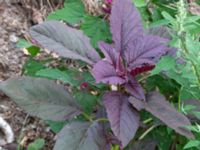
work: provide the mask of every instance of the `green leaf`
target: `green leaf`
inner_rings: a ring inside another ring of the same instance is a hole
[[[169,21],[170,21],[170,22],[173,26],[176,30],[178,26],[176,19],[171,16],[168,12],[164,11],[161,12],[161,13],[164,18]]]
[[[98,97],[87,92],[76,92],[74,95],[75,98],[82,107],[84,111],[85,112],[89,114],[91,114],[93,112],[94,108],[94,106],[98,105],[97,104],[97,101]]]
[[[8,96],[30,115],[39,117],[45,120],[62,121],[67,119],[71,119],[80,114],[81,110],[78,105],[75,101],[64,88],[63,86],[59,85],[56,84],[56,83],[49,80],[36,78],[26,77],[18,77],[20,78],[10,79],[8,80],[0,83],[0,90],[2,91]]]
[[[197,147],[197,149],[200,145],[200,141],[196,140],[190,140],[184,147],[184,149],[189,149],[195,147]]]
[[[86,82],[93,84],[95,83],[94,79],[90,73],[86,71],[84,72],[80,72],[76,70],[71,69],[67,69],[64,71],[62,71],[58,69],[46,68],[47,69],[43,69],[36,72],[36,76],[50,79],[55,80],[59,80],[65,83],[69,83],[72,86],[76,86],[76,87],[81,85],[81,83]]]
[[[56,121],[52,121],[50,120],[45,122],[47,122],[47,123],[50,127],[53,132],[56,133],[60,132],[60,130],[69,122],[65,121],[58,121],[60,122]]]
[[[111,39],[111,34],[110,32],[108,23],[104,20],[98,17],[87,15],[84,17],[84,21],[81,25],[81,30],[83,30],[86,35],[91,38],[91,42],[94,47],[97,48],[98,46],[97,47],[97,42],[102,41],[110,41]]]
[[[45,68],[43,64],[37,61],[32,59],[31,57],[25,64],[23,67],[23,73],[24,75],[35,76],[36,72],[40,70]]]
[[[20,39],[18,43],[17,42],[17,47],[22,48],[28,49],[27,50],[32,57],[36,56],[40,50],[40,48],[36,46],[33,45],[29,42],[24,39]]]
[[[66,72],[64,71],[60,71],[59,69],[55,69],[47,68],[48,69],[44,69],[40,70],[37,72],[36,73],[37,76],[46,78],[55,80],[59,80],[65,83],[70,83],[68,84],[75,85],[73,84],[78,85],[74,83],[76,81],[72,80],[72,76]]]
[[[36,46],[33,46],[26,48],[29,53],[32,57],[36,56],[40,51],[40,48]]]
[[[32,143],[28,145],[28,150],[40,150],[44,147],[45,143],[44,139],[38,138],[40,139],[37,139]]]
[[[167,71],[174,68],[176,63],[176,61],[173,57],[167,56],[163,56],[165,57],[162,57],[160,61],[156,64],[156,67],[152,70],[151,75],[159,74],[161,71]]]
[[[84,7],[82,2],[80,1],[82,0],[73,0],[75,1],[66,2],[64,3],[64,7],[49,14],[47,18],[47,20],[62,20],[67,22],[68,23],[73,25],[76,24],[80,23],[83,18],[83,17],[85,13]]]
[[[70,150],[106,150],[108,145],[105,137],[103,127],[97,122],[90,123],[84,122],[86,123],[80,122],[73,122],[69,124],[68,124],[62,129],[58,135],[58,138],[55,145],[54,150],[66,150],[66,148]]]
[[[136,7],[145,7],[147,5],[145,1],[146,0],[132,0],[134,3]]]
[[[32,44],[26,40],[24,39],[20,39],[17,44],[17,47],[20,48],[27,48],[32,46]]]

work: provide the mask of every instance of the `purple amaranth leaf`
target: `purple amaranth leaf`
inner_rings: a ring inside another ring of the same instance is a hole
[[[128,49],[125,52],[125,59],[129,70],[132,70],[138,67],[145,66],[154,66],[161,56],[167,52],[168,48],[166,45],[165,45],[168,40],[161,38],[157,36],[148,35],[144,35],[143,38],[140,38],[133,42],[128,45]]]
[[[131,0],[115,0],[113,3],[110,19],[111,32],[112,34],[115,45],[115,50],[121,53],[122,53],[126,50],[128,45],[137,39],[137,38],[142,36],[143,34],[143,28],[141,18],[139,13],[136,9]]]
[[[103,61],[100,61],[94,65],[92,72],[95,79],[97,83],[102,82],[104,83],[117,85],[118,84],[122,84],[126,82],[125,78],[118,76],[116,70],[113,65],[112,65],[107,61],[101,60]]]
[[[156,150],[156,145],[157,145],[156,141],[151,138],[147,139],[139,140],[135,142],[134,142],[133,146],[130,146],[130,150]]]
[[[184,127],[188,126],[192,125],[191,124],[187,117],[180,113],[173,107],[171,105],[165,98],[164,96],[157,92],[150,92],[146,97],[146,102],[142,101],[140,101],[132,97],[129,98],[129,102],[138,110],[143,109],[143,108],[150,113],[158,118],[164,123],[173,129],[180,134],[189,138],[193,138],[194,137],[192,133]]]
[[[30,31],[29,31],[32,38],[43,47],[46,48],[51,51],[59,54],[60,56],[73,59],[79,59],[86,62],[91,65],[92,65],[100,60],[100,58],[98,54],[95,49],[91,46],[89,38],[83,34],[83,32],[76,29],[74,29],[58,21],[47,21],[47,22],[31,27]]]
[[[138,112],[131,107],[128,101],[128,96],[118,92],[109,92],[105,94],[103,98],[103,102],[106,109],[107,113],[111,126],[111,128],[116,137],[121,141],[122,145],[122,147],[125,147],[130,141],[134,136],[139,126],[139,116]]]
[[[58,137],[56,143],[54,147],[54,150],[67,150],[65,149],[74,150],[110,150],[110,146],[108,144],[107,140],[105,136],[104,130],[101,124],[97,122],[90,123],[84,122],[73,122],[68,124],[59,132]]]
[[[114,45],[108,44],[102,41],[98,43],[99,47],[100,48],[104,55],[106,60],[115,67],[116,67],[117,58],[119,54],[120,53],[117,53],[114,47]]]
[[[65,90],[63,86],[59,85],[52,81],[45,79],[26,77],[20,77],[18,78],[10,79],[6,81],[0,83],[0,91],[2,91],[8,96],[30,115],[39,117],[44,120],[63,121],[61,120],[71,119],[78,115],[82,113],[82,112],[79,106],[75,101],[73,97]]]
[[[129,82],[125,84],[125,87],[128,92],[129,93],[134,97],[138,99],[139,100],[145,100],[144,90],[143,89],[139,83],[132,77],[130,81]]]

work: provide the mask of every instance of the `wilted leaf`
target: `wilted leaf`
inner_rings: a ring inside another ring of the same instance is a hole
[[[176,109],[172,107],[168,101],[166,101],[165,97],[160,94],[157,92],[152,92],[148,94],[146,98],[146,102],[141,101],[136,99],[132,97],[129,100],[129,102],[133,104],[134,107],[139,107],[136,109],[141,109],[143,108],[150,113],[158,118],[167,125],[172,128],[177,132],[187,137],[192,138],[194,137],[192,133],[184,128],[184,127],[192,125],[191,124],[187,117],[180,113],[176,111]]]
[[[31,115],[39,117],[45,120],[50,120],[59,121],[73,118],[74,116],[78,115],[82,112],[81,111],[79,107],[75,102],[75,101],[64,88],[64,87],[53,82],[45,79],[39,79],[28,77],[19,77],[21,78],[10,79],[6,81],[0,83],[0,90],[1,90],[7,95],[12,98],[12,100],[16,102],[20,107],[26,111]]]
[[[107,150],[108,143],[107,143],[103,128],[98,122],[94,122],[93,124],[89,123],[78,122],[74,122],[72,123],[67,125],[62,129],[58,135],[58,138],[55,145],[54,150],[66,150],[66,148],[70,150]]]
[[[135,135],[136,132],[139,126],[139,116],[138,112],[131,107],[128,101],[128,97],[127,96],[117,92],[108,92],[110,93],[106,93],[103,98],[104,102],[104,105],[106,109],[109,121],[110,121],[111,127],[112,130],[117,138],[122,142],[122,146],[125,147]]]
[[[85,36],[82,32],[76,29],[74,29],[60,22],[56,21],[49,21],[44,23],[34,26],[30,29],[30,34],[34,40],[36,40],[39,45],[52,51],[53,52],[58,53],[60,56],[73,59],[79,59],[86,62],[90,64],[97,62],[100,58],[98,54],[95,49],[94,50],[90,44],[89,38]]]

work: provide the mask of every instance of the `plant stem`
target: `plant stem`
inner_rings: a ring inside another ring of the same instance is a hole
[[[110,121],[106,118],[100,118],[95,121],[99,122],[106,122]]]
[[[119,145],[114,145],[113,147],[112,145],[112,150],[120,150],[120,149]]]
[[[181,103],[180,92],[179,90],[178,103],[178,112],[181,112]]]
[[[150,132],[157,126],[155,125],[152,126],[143,133],[139,138],[139,140],[141,140]]]
[[[91,122],[94,120],[89,116],[89,115],[84,112],[82,114],[85,118]]]
[[[191,60],[189,60],[192,65],[193,69],[194,69],[194,74],[196,75],[198,82],[200,88],[200,75],[198,71],[198,69],[194,62],[190,59]],[[184,38],[181,38],[181,45],[183,50],[186,56],[187,55],[189,54],[189,52],[186,46],[185,42],[186,42]]]
[[[146,124],[152,121],[154,119],[150,118],[149,118],[145,120],[144,119],[143,123]]]

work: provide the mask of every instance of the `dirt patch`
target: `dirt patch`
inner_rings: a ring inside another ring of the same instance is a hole
[[[16,44],[18,41],[26,32],[29,26],[33,23],[30,19],[30,16],[27,15],[27,9],[25,9],[21,6],[16,4],[13,5],[0,2],[0,81],[2,81],[12,77],[20,76],[21,74],[22,67],[27,57],[22,50],[16,47]],[[28,115],[22,110],[15,105],[9,98],[4,95],[0,93],[0,117],[4,118],[9,124],[13,130],[15,135],[15,141],[8,145],[4,146],[5,149],[10,150],[16,150],[20,143],[22,147],[25,147],[31,142],[38,138],[44,138],[46,143],[44,150],[51,150],[54,144],[54,134],[50,130],[50,128],[45,125],[44,122],[37,118],[33,118]],[[0,148],[1,150],[1,145]]]

